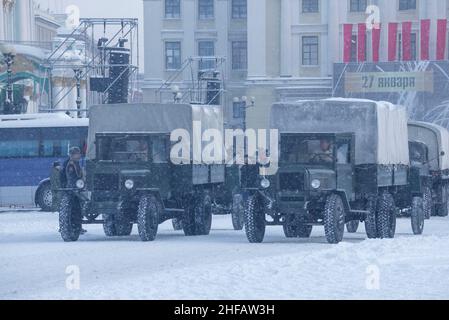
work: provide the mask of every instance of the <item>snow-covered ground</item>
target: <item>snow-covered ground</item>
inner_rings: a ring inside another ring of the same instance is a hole
[[[134,230],[133,236],[124,238],[104,238],[101,226],[90,226],[87,233],[78,243],[63,243],[57,232],[58,224],[56,215],[37,212],[19,213],[0,213],[0,299],[109,299],[113,298],[128,299],[449,299],[449,219],[434,218],[427,222],[425,235],[418,237],[412,236],[409,220],[399,220],[397,239],[391,240],[365,240],[363,227],[356,235],[346,234],[345,241],[335,246],[327,244],[323,236],[323,228],[316,228],[310,240],[285,239],[281,228],[268,228],[265,244],[249,245],[243,232],[232,231],[230,217],[215,217],[211,236],[187,238],[180,232],[172,231],[170,222],[161,226],[157,241],[150,243],[141,243]],[[79,290],[75,287],[79,270]]]

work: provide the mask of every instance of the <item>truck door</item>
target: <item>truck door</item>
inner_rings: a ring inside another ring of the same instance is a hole
[[[352,150],[353,146],[352,142],[350,138],[338,138],[336,141],[336,148],[337,162],[336,166],[337,170],[337,188],[340,190],[344,190],[350,200],[354,200],[355,194],[354,195],[353,176],[353,163],[354,159]]]

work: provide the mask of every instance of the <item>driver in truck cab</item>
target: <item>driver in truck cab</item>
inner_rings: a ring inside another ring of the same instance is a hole
[[[310,160],[312,161],[310,162],[321,163],[332,163],[334,160],[332,149],[333,149],[332,143],[328,140],[323,138],[320,142],[320,150],[319,152],[312,155]]]

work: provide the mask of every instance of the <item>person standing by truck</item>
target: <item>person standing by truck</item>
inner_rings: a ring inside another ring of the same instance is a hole
[[[66,188],[76,188],[76,182],[81,179],[83,179],[83,171],[80,164],[81,157],[82,157],[80,148],[76,147],[72,147],[69,152],[69,157],[64,164],[63,169],[64,169],[61,176],[63,181],[63,186]]]

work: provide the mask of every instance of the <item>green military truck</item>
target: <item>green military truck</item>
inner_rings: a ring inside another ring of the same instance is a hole
[[[424,122],[411,121],[408,125],[411,155],[411,162],[421,166],[426,166],[430,180],[427,193],[431,193],[430,200],[426,200],[428,204],[425,211],[425,217],[428,219],[431,215],[435,215],[444,217],[448,215],[449,211],[449,134],[448,130],[438,125]]]
[[[282,103],[273,105],[270,116],[270,127],[279,131],[280,154],[277,174],[268,176],[260,175],[260,165],[244,167],[242,171],[242,187],[249,195],[245,211],[245,229],[249,242],[258,243],[264,240],[266,226],[283,225],[285,237],[296,237],[305,238],[310,237],[313,226],[324,226],[327,241],[334,244],[342,241],[346,224],[350,224],[350,228],[356,228],[359,222],[365,222],[366,232],[369,238],[393,238],[395,234],[397,209],[395,205],[395,196],[399,190],[408,188],[409,154],[407,132],[407,118],[405,109],[387,103],[364,100],[331,99],[319,101],[306,101],[294,103]]]
[[[129,236],[136,223],[141,241],[153,241],[156,237],[159,224],[171,219],[177,219],[186,236],[207,235],[211,231],[212,214],[214,210],[229,210],[232,206],[232,201],[235,183],[225,184],[225,166],[221,164],[207,164],[193,161],[193,140],[196,134],[200,137],[208,129],[223,130],[222,108],[218,106],[175,104],[129,104],[93,106],[90,110],[90,122],[88,142],[87,181],[78,180],[77,189],[63,190],[60,208],[60,231],[64,241],[77,241],[83,225],[102,224],[106,236]],[[172,147],[183,139],[188,139],[188,147],[190,155],[171,154]],[[174,142],[171,138],[172,131],[180,129],[187,133],[187,137],[176,136]],[[195,127],[195,123],[200,125],[200,129]],[[176,163],[182,160],[183,164]]]

